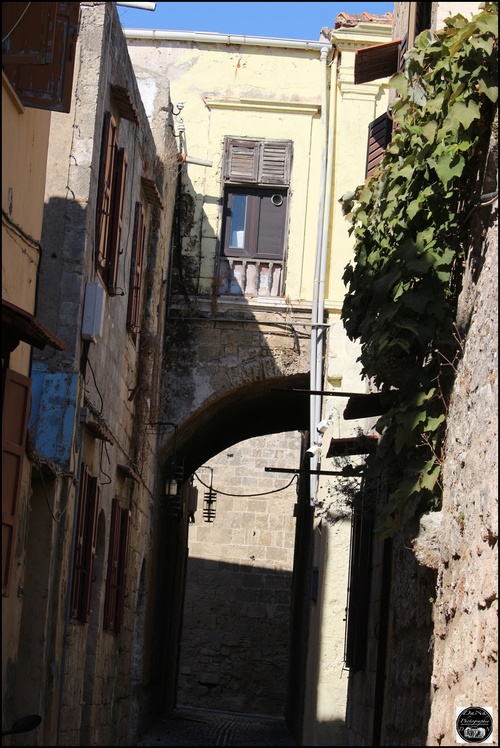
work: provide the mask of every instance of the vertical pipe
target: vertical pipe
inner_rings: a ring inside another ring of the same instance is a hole
[[[324,108],[323,156],[320,206],[319,215],[320,225],[318,229],[318,238],[315,273],[312,318],[311,343],[311,390],[318,391],[323,390],[323,359],[325,328],[323,327],[324,317],[325,283],[327,261],[333,175],[334,171],[335,107],[336,99],[338,49],[335,54],[332,64],[333,71],[330,86],[330,103],[327,98],[326,54],[324,60],[324,71],[323,90],[324,102],[322,106],[322,113]],[[310,437],[312,442],[317,435],[316,427],[321,419],[321,395],[310,395]],[[318,475],[310,475],[310,500],[313,504],[318,482]],[[318,470],[318,456],[311,458],[311,470]]]
[[[323,244],[324,208],[325,204],[325,187],[327,175],[328,118],[327,73],[327,61],[330,47],[324,46],[321,50],[320,60],[321,66],[322,89],[321,93],[322,99],[321,113],[322,123],[322,152],[321,157],[322,161],[320,183],[320,197],[318,215],[318,227],[313,294],[310,361],[310,390],[316,390],[317,374],[318,343],[321,328],[317,326],[323,322],[319,318],[319,310],[320,278],[322,263],[321,255]],[[316,426],[318,422],[316,418],[317,406],[316,402],[320,396],[310,394],[310,440],[313,441],[316,433]],[[310,475],[310,501],[313,505],[317,482],[317,476]],[[317,469],[317,457],[314,456],[311,461],[311,470]]]
[[[330,91],[329,123],[327,167],[322,236],[321,262],[318,286],[318,323],[322,323],[324,319],[325,288],[329,238],[331,234],[330,229],[331,204],[333,187],[334,171],[334,152],[336,108],[337,70],[338,50],[336,50],[332,64],[331,86]],[[326,334],[326,328],[318,328],[318,339],[315,390],[323,390],[322,371],[323,354]],[[321,398],[317,397],[316,402],[315,424],[318,424],[321,419]]]

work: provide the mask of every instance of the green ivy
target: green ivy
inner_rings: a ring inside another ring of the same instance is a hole
[[[439,507],[441,499],[440,472],[445,439],[447,404],[461,347],[455,321],[467,248],[471,242],[467,221],[471,206],[471,196],[477,193],[481,149],[490,132],[497,99],[498,3],[483,3],[483,9],[469,22],[461,14],[447,20],[443,30],[423,32],[405,58],[405,72],[394,75],[389,83],[400,95],[392,107],[394,126],[392,139],[374,176],[341,200],[344,213],[351,224],[349,231],[355,238],[354,262],[346,267],[343,278],[347,289],[341,316],[348,338],[360,341],[362,373],[377,386],[388,409],[375,426],[383,437],[384,448],[366,459],[370,476],[378,473],[389,482],[388,498],[382,510],[379,529],[383,537],[391,535],[401,522],[402,512],[410,499],[421,499],[421,510]]]

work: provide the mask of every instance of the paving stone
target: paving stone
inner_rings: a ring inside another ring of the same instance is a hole
[[[295,746],[296,742],[288,732],[283,719],[260,715],[248,715],[239,713],[205,710],[183,707],[176,709],[167,716],[159,719],[142,737],[137,746]]]

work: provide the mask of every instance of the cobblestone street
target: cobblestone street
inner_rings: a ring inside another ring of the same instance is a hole
[[[295,740],[288,733],[283,719],[260,715],[249,715],[183,707],[175,709],[168,717],[161,718],[142,737],[137,746],[296,746]]]

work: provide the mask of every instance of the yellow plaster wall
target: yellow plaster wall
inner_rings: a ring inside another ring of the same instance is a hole
[[[224,136],[293,140],[294,144],[292,172],[287,271],[287,294],[294,299],[312,299],[312,293],[321,168],[321,111],[322,73],[319,50],[272,49],[251,46],[170,42],[161,42],[155,52],[155,65],[170,82],[170,96],[176,112],[178,102],[185,103],[181,114],[174,119],[177,132],[181,119],[185,128],[182,147],[189,156],[212,161],[212,168],[189,164],[185,166],[185,179],[195,200],[195,213],[191,242],[184,242],[184,250],[195,256],[199,251],[199,236],[203,238],[199,292],[203,295],[211,293],[216,247],[220,232],[220,199]],[[161,86],[147,71],[147,58],[152,53],[148,45],[130,43],[129,50],[138,75],[141,91],[153,114],[163,104]]]
[[[22,231],[36,242],[40,242],[44,202],[45,175],[50,121],[50,113],[22,106],[5,75],[2,73],[2,209],[8,216],[2,220],[2,298],[31,313],[35,312],[35,303],[39,250],[22,236]],[[29,373],[30,347],[21,343],[11,355],[10,366],[25,375]]]
[[[175,112],[180,101],[184,106],[173,122],[184,152],[192,157],[212,161],[212,167],[189,164],[184,166],[184,181],[194,199],[193,228],[183,244],[183,251],[199,264],[199,294],[210,295],[218,240],[220,234],[220,203],[224,136],[293,140],[294,156],[291,175],[291,192],[286,280],[286,295],[292,300],[313,300],[314,270],[317,245],[321,192],[325,187],[321,179],[324,152],[322,118],[327,109],[335,118],[335,135],[333,184],[329,250],[327,297],[335,300],[337,308],[343,295],[341,275],[351,255],[352,242],[347,232],[348,226],[340,210],[338,198],[364,180],[368,123],[385,110],[387,93],[380,81],[362,86],[353,86],[354,49],[390,39],[391,27],[366,24],[362,30],[340,30],[334,40],[341,51],[338,81],[332,103],[330,97],[333,50],[326,44],[329,53],[327,65],[320,62],[321,50],[264,47],[260,46],[156,39],[129,40],[129,51],[138,79],[142,97],[156,137],[161,139],[166,115],[161,120],[157,114],[169,103],[164,81],[169,81],[171,99]],[[326,95],[327,107],[321,105]]]

